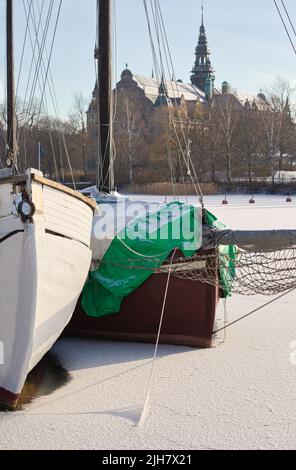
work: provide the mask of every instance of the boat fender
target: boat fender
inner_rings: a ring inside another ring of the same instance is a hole
[[[24,223],[28,220],[30,220],[30,222],[32,222],[32,218],[35,213],[35,207],[34,203],[27,199],[23,199],[18,205],[17,209],[19,214],[20,215],[22,220]]]

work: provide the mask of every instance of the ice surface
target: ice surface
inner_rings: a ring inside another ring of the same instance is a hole
[[[211,350],[196,350],[182,347],[160,346],[151,390],[149,406],[143,424],[138,425],[147,390],[153,346],[148,345],[67,339],[60,340],[54,347],[54,351],[73,376],[73,380],[50,396],[41,397],[20,412],[0,414],[0,449],[207,449],[294,449],[296,444],[296,345],[292,343],[296,338],[296,293],[291,293],[279,301],[229,329],[224,342],[222,333]],[[256,196],[256,205],[248,205],[249,196],[229,196],[229,206],[221,206],[222,197],[206,197],[206,206],[231,228],[245,229],[296,228],[296,199],[287,204],[284,196]],[[228,320],[233,320],[268,300],[259,296],[248,298],[234,296],[227,304]],[[223,317],[223,304],[221,301],[218,314],[221,324]]]

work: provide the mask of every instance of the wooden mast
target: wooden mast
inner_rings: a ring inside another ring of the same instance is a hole
[[[13,167],[16,171],[17,165],[17,149],[16,126],[15,97],[14,63],[14,50],[13,11],[14,11],[13,4],[13,0],[6,0],[6,15],[7,55],[7,154],[6,163],[8,167]]]
[[[95,52],[95,57],[97,60],[98,73],[97,71],[98,80],[97,95],[98,102],[99,130],[98,128],[99,138],[99,146],[98,173],[97,177],[99,190],[109,192],[114,190],[112,139],[112,38],[111,15],[111,0],[97,0],[98,22],[98,33],[97,44]]]

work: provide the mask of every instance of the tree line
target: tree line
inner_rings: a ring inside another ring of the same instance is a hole
[[[296,136],[294,91],[288,81],[278,78],[270,88],[250,102],[247,98],[241,102],[241,97],[233,91],[215,96],[210,104],[198,103],[191,112],[185,102],[181,99],[177,106],[170,104],[154,110],[137,104],[132,93],[119,100],[117,106],[117,115],[115,123],[115,141],[118,152],[116,165],[117,179],[122,184],[158,182],[167,181],[172,177],[177,182],[189,180],[189,173],[195,175],[200,182],[230,182],[240,179],[251,182],[259,178],[274,178],[277,171],[288,170],[296,170]],[[186,155],[190,158],[195,171],[190,171]]]
[[[87,141],[86,118],[87,101],[80,93],[73,96],[72,108],[67,119],[54,118],[46,115],[37,101],[29,106],[19,100],[16,104],[18,159],[18,172],[23,172],[30,167],[41,170],[48,178],[63,182],[71,182],[73,177],[77,181],[87,179]],[[7,118],[5,105],[0,110],[0,167],[4,167],[7,144],[6,133]]]
[[[200,182],[232,182],[239,178],[249,182],[269,177],[273,181],[277,171],[296,170],[296,129],[294,97],[294,90],[288,81],[278,78],[271,87],[252,101],[241,101],[239,96],[233,91],[215,96],[211,103],[198,103],[190,109],[182,96],[177,104],[168,102],[156,108],[143,94],[126,91],[115,96],[116,106],[114,117],[115,178],[118,188],[127,185],[169,181],[184,182],[195,176]],[[39,103],[30,108],[30,114],[23,112],[25,105],[17,103],[19,170],[23,171],[28,167],[40,168],[46,176],[63,182],[72,180],[94,182],[96,173],[97,149],[97,117],[91,119],[92,125],[87,122],[88,99],[77,93],[73,98],[73,106],[66,120],[50,118],[40,111]],[[6,111],[2,106],[0,118],[0,166],[4,165],[6,138]]]

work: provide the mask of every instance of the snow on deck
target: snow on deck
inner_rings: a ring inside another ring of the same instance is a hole
[[[229,328],[224,343],[222,333],[211,350],[196,350],[182,347],[160,346],[146,418],[142,424],[138,425],[147,390],[153,346],[149,345],[69,339],[62,339],[54,347],[54,351],[72,375],[72,381],[49,396],[40,397],[20,412],[0,414],[0,449],[227,449],[294,449],[296,444],[296,369],[296,345],[291,343],[296,340],[296,293],[292,293],[253,316]],[[222,197],[206,197],[207,207],[229,226],[235,228],[296,228],[296,198],[292,204],[286,204],[284,196],[257,196],[255,205],[248,205],[248,196],[231,196],[227,207],[221,205]],[[234,296],[227,304],[228,320],[233,320],[269,300],[259,296],[248,298]],[[223,302],[219,307],[219,317],[223,318]]]

